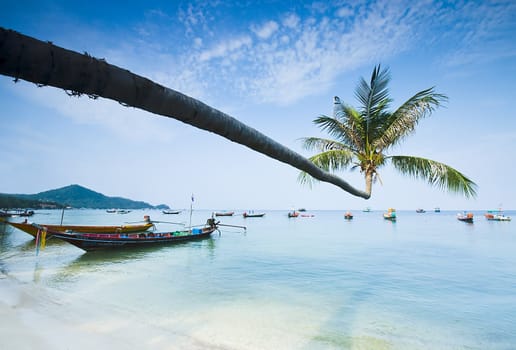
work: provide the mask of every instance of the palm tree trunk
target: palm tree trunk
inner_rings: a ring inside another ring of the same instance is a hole
[[[106,62],[106,61],[55,46],[51,43],[41,41],[0,27],[0,74],[40,84],[53,86],[70,91],[75,94],[86,94],[92,97],[103,97],[156,114],[176,119],[201,129],[212,132],[264,154],[272,158],[290,165],[309,174],[320,181],[331,183],[356,196],[368,199],[369,194],[354,188],[344,180],[320,169],[309,160],[232,117],[197,100]]]
[[[371,196],[373,179],[373,173],[369,171],[366,171],[365,179],[366,185],[365,193],[368,195],[368,199]]]

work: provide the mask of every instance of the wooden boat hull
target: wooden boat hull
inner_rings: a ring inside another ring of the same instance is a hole
[[[53,225],[41,224],[38,226],[45,227],[49,231],[63,232],[68,231],[78,232],[101,233],[128,233],[145,231],[154,226],[152,223],[146,223],[142,224],[137,224],[113,226],[95,226],[73,225]],[[8,224],[33,236],[36,237],[38,231],[37,227],[30,223],[23,223],[5,222]]]
[[[140,247],[157,246],[180,243],[190,241],[200,240],[208,238],[218,228],[213,226],[195,230],[158,233],[152,232],[143,232],[136,234],[105,234],[83,233],[72,234],[60,232],[51,232],[52,236],[65,241],[77,247],[86,251],[91,251],[115,249],[122,249]]]
[[[219,217],[217,216],[233,216],[234,214],[234,212],[216,212],[215,215],[215,216]]]
[[[182,211],[167,210],[163,210],[162,213],[165,214],[178,214]]]

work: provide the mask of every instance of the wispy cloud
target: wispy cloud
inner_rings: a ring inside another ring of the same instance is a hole
[[[315,94],[327,93],[346,72],[362,66],[385,61],[424,42],[434,48],[442,49],[441,55],[447,58],[447,64],[461,64],[469,60],[488,59],[487,55],[515,55],[514,50],[503,50],[495,45],[501,43],[500,47],[512,47],[506,43],[515,26],[510,20],[516,13],[515,6],[509,1],[499,1],[496,6],[480,5],[475,7],[472,3],[455,4],[454,8],[430,1],[413,3],[374,1],[341,5],[316,3],[309,7],[289,8],[268,18],[261,16],[248,22],[233,18],[233,22],[226,23],[218,18],[220,3],[188,3],[174,14],[156,10],[148,12],[149,23],[136,26],[138,37],[122,46],[109,49],[108,61],[115,57],[119,64],[149,77],[165,85],[215,105],[228,97],[244,99],[250,102],[288,105]],[[483,50],[480,43],[489,42],[492,50]],[[499,33],[496,37],[494,28],[506,28],[506,32]],[[168,21],[156,27],[156,20]],[[456,45],[452,50],[445,46]],[[176,26],[171,29],[165,23]],[[459,37],[450,33],[461,33]]]
[[[251,45],[252,39],[248,36],[241,36],[243,37],[234,38],[230,40],[220,42],[215,46],[209,49],[202,51],[199,56],[199,60],[202,62],[217,58],[224,57],[229,55],[240,50],[246,50],[247,47]]]
[[[278,17],[269,19],[260,23],[251,23],[248,32],[242,30],[232,35],[211,42],[196,55],[191,56],[185,61],[188,74],[196,80],[203,79],[209,84],[216,86],[223,85],[235,95],[247,97],[257,102],[280,104],[290,104],[312,94],[324,92],[332,86],[341,74],[360,65],[367,64],[395,54],[405,49],[413,34],[412,27],[416,22],[416,11],[406,11],[401,7],[381,3],[354,7],[333,7],[322,3],[311,6],[309,15],[289,11]],[[257,40],[252,40],[251,35],[255,35]]]
[[[268,22],[263,25],[264,26],[258,27],[252,26],[251,29],[260,39],[268,39],[272,35],[278,30],[279,26],[275,21],[268,21]]]
[[[440,23],[436,23],[444,34],[442,41],[453,46],[453,50],[446,51],[442,58],[443,64],[454,67],[475,64],[489,63],[497,60],[516,57],[516,46],[514,42],[514,33],[516,29],[516,2],[509,0],[481,2],[465,2],[461,8],[456,11],[450,11],[444,5],[439,14]]]

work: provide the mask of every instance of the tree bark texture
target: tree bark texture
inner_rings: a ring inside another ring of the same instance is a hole
[[[344,180],[317,167],[311,161],[234,118],[197,100],[116,66],[109,64],[104,60],[75,52],[24,35],[17,32],[0,27],[0,74],[36,83],[64,89],[73,92],[106,98],[159,115],[173,118],[198,128],[212,132],[305,172],[319,180],[333,184],[353,195],[367,199],[370,195],[353,187]]]

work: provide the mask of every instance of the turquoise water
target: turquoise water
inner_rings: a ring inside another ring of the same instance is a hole
[[[56,316],[68,321],[70,313],[80,315],[81,327],[121,337],[128,327],[151,329],[158,349],[161,340],[178,348],[235,349],[515,349],[516,345],[516,222],[494,222],[485,220],[482,212],[475,212],[475,222],[471,225],[455,219],[457,212],[421,213],[399,211],[397,222],[384,221],[381,211],[364,212],[354,211],[354,220],[344,221],[344,211],[313,211],[314,217],[287,218],[287,211],[266,211],[265,218],[244,218],[240,215],[220,218],[223,223],[248,226],[246,232],[226,227],[210,239],[178,245],[139,250],[86,253],[66,243],[50,240],[37,257],[32,238],[21,231],[0,226],[0,269],[10,276],[45,293],[57,303],[45,306]],[[119,224],[125,221],[137,221],[149,214],[153,220],[189,222],[189,212],[167,216],[158,211],[134,211],[127,215],[109,214],[101,210],[70,210],[65,213],[64,223],[91,224]],[[30,220],[43,223],[59,223],[61,213],[57,211],[41,211]],[[192,224],[204,223],[212,211],[193,211]],[[169,224],[158,224],[160,229],[178,228]],[[505,212],[515,220],[515,212]]]

